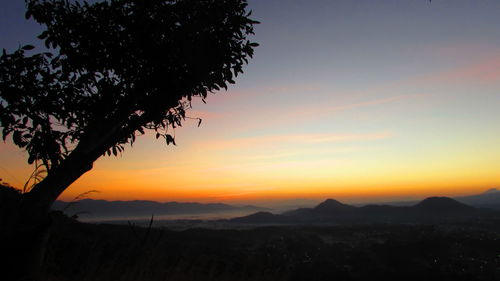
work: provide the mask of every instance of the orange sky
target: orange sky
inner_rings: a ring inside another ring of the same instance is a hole
[[[204,118],[201,127],[188,120],[183,127],[176,130],[176,146],[167,146],[149,134],[139,137],[137,143],[120,157],[104,157],[95,162],[94,169],[75,182],[60,198],[68,201],[87,190],[98,190],[90,197],[112,200],[147,199],[161,201],[183,201],[252,203],[285,199],[303,198],[322,199],[329,197],[351,202],[417,199],[434,195],[458,195],[479,193],[500,185],[500,37],[499,4],[490,0],[473,5],[465,1],[457,1],[450,5],[437,1],[430,6],[428,1],[382,1],[376,6],[367,1],[318,1],[315,5],[301,0],[286,6],[273,1],[254,1],[250,3],[255,18],[262,22],[257,28],[254,40],[261,44],[243,74],[229,91],[210,96],[206,105],[196,100],[190,116]],[[0,146],[0,178],[15,186],[22,186],[33,168],[25,164],[27,156],[8,141]],[[24,41],[19,32],[0,36],[13,42]]]

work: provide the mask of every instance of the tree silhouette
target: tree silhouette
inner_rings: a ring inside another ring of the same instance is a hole
[[[13,143],[28,153],[28,162],[46,172],[45,176],[19,197],[9,221],[0,222],[5,229],[25,229],[29,232],[38,227],[47,225],[47,215],[52,203],[72,183],[91,168],[94,161],[103,155],[116,155],[122,152],[127,144],[133,145],[136,137],[148,130],[154,130],[157,138],[163,138],[167,144],[176,144],[169,130],[182,124],[193,97],[206,98],[207,94],[227,87],[242,70],[242,66],[247,63],[257,45],[247,39],[257,22],[250,19],[246,0],[113,0],[93,3],[63,0],[26,0],[27,7],[26,18],[30,18],[47,27],[37,38],[44,40],[47,51],[34,54],[34,46],[26,45],[11,53],[4,50],[0,58],[0,123],[3,139],[12,136]]]

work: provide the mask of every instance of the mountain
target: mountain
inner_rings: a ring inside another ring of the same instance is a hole
[[[286,217],[278,215],[273,214],[269,212],[258,212],[247,216],[236,218],[231,219],[230,221],[236,223],[243,223],[248,224],[246,223],[255,224],[276,223],[283,223],[287,222],[287,221]]]
[[[405,207],[398,206],[384,205],[369,204],[361,207],[359,207],[358,212],[360,214],[366,214],[370,216],[393,216],[398,213],[399,213],[403,210],[405,210]]]
[[[415,209],[423,213],[444,214],[442,213],[451,214],[468,213],[476,211],[477,209],[457,201],[448,197],[431,197],[425,199],[412,207]]]
[[[306,222],[311,221],[324,222],[329,221],[335,218],[339,219],[340,218],[351,217],[357,214],[358,208],[350,205],[344,204],[334,199],[328,199],[312,208],[301,208],[285,212],[282,214],[283,218],[279,221],[287,221]]]
[[[339,214],[352,212],[357,208],[355,207],[350,205],[344,204],[336,200],[332,199],[328,199],[313,208],[313,211],[317,213],[331,213],[329,214],[335,213]]]
[[[361,207],[357,207],[345,204],[333,199],[329,199],[312,208],[302,208],[286,212],[280,215],[276,215],[271,213],[258,213],[247,216],[231,219],[230,222],[256,224],[281,223],[377,223],[411,223],[426,222],[430,223],[437,222],[455,220],[467,219],[483,215],[491,215],[488,211],[483,210],[472,207],[447,197],[431,197],[423,200],[412,206],[367,205]]]
[[[131,201],[110,201],[102,200],[85,199],[73,202],[56,201],[51,209],[64,211],[69,214],[81,214],[83,218],[112,218],[143,217],[151,216],[153,213],[155,216],[168,215],[195,214],[223,213],[228,212],[254,212],[264,209],[256,206],[244,206],[242,207],[229,205],[221,203],[207,203],[207,204],[191,202],[187,203],[173,202],[162,203],[154,201],[139,200]]]
[[[492,188],[487,190],[482,194],[491,194],[500,192],[497,188]]]
[[[500,210],[500,191],[496,188],[492,188],[480,194],[467,196],[455,197],[456,200],[465,204],[477,207],[486,208],[496,209]]]
[[[497,188],[491,188],[479,194],[470,195],[466,196],[452,197],[454,199],[460,202],[474,207],[481,208],[487,208],[500,210],[500,190]],[[410,200],[406,201],[391,201],[380,203],[379,204],[394,206],[412,206],[420,202],[417,200]],[[357,204],[358,206],[364,204]]]

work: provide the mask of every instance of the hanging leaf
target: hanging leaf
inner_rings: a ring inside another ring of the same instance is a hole
[[[31,50],[35,48],[33,45],[26,45],[21,48],[23,50]]]
[[[171,144],[172,143],[174,145],[176,145],[175,140],[170,134],[168,134],[165,136],[167,145]]]

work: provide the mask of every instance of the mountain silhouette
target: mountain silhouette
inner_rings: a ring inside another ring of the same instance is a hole
[[[164,203],[153,201],[142,200],[126,201],[112,201],[88,199],[83,199],[78,201],[72,202],[56,201],[53,205],[52,210],[63,210],[69,214],[82,214],[87,218],[93,219],[98,218],[145,217],[151,216],[153,213],[155,216],[162,215],[200,214],[232,212],[252,212],[264,210],[264,208],[249,205],[240,207],[221,203],[205,203],[207,204],[192,202],[168,202]]]
[[[461,196],[453,197],[451,198],[453,199],[470,206],[478,208],[487,208],[500,210],[500,190],[497,188],[491,188],[481,193],[477,194]],[[417,204],[421,201],[415,200],[411,200],[407,201],[388,201],[379,204],[394,206],[412,206]]]
[[[267,223],[281,223],[286,221],[286,218],[282,216],[273,214],[269,212],[258,212],[247,216],[231,219],[232,222],[239,223],[255,223],[257,224],[269,222]]]
[[[500,191],[496,188],[492,188],[487,190],[482,194],[489,194],[496,193],[500,193]]]
[[[463,196],[454,198],[462,203],[476,207],[483,208],[488,208],[500,210],[500,191],[496,188],[491,188],[480,194],[475,195]]]
[[[356,208],[356,207],[350,205],[344,204],[334,199],[328,199],[313,208],[313,211],[319,213],[330,213],[328,214],[337,213],[347,213],[352,212],[357,209]]]
[[[476,208],[466,205],[448,197],[431,197],[423,200],[413,207],[414,208],[424,212],[433,213],[443,213],[441,212],[450,213],[465,213],[472,212],[476,211]]]
[[[302,208],[285,212],[282,214],[273,214],[268,212],[262,213],[258,213],[247,216],[231,219],[230,222],[256,224],[281,223],[356,223],[421,223],[426,222],[430,223],[443,221],[467,219],[481,215],[491,215],[490,211],[483,210],[472,207],[447,197],[429,197],[412,206],[404,206],[376,205],[372,204],[360,207],[357,207],[342,203],[333,199],[328,199],[313,208]]]
[[[338,215],[343,215],[350,214],[356,211],[358,209],[355,207],[350,205],[344,204],[334,199],[328,199],[312,208],[300,208],[284,212],[283,215],[290,217],[303,217],[303,216],[307,217],[316,216],[316,217]]]

